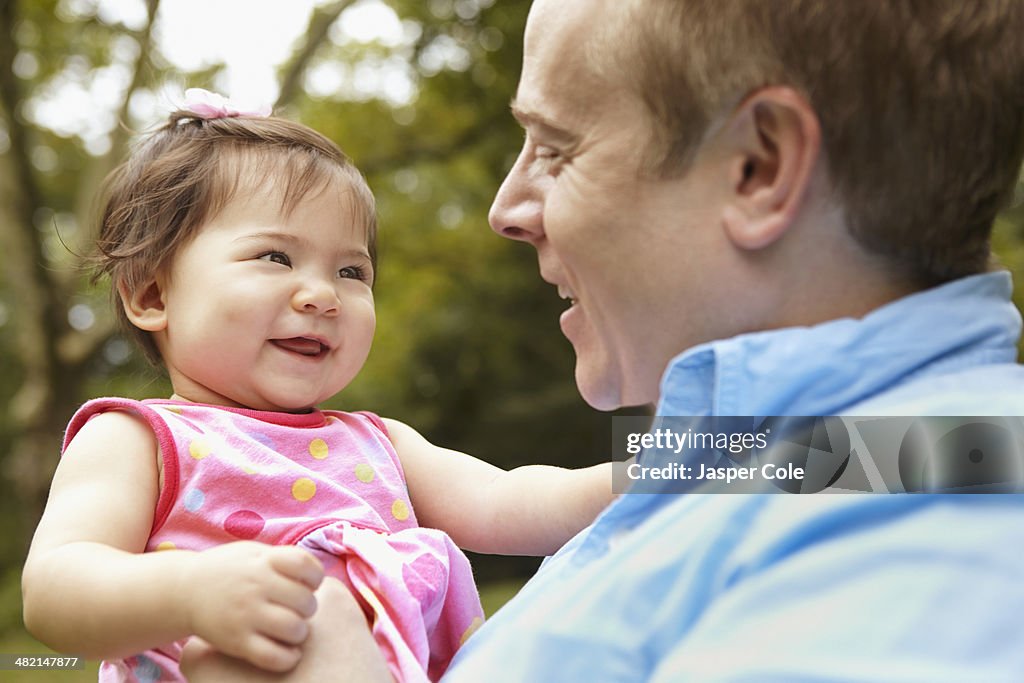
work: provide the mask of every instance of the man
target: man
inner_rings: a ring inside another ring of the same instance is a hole
[[[659,415],[1024,414],[1024,371],[1014,363],[1020,326],[1007,273],[989,273],[988,239],[995,213],[1013,190],[1024,147],[1024,6],[1019,2],[771,2],[655,0],[536,0],[528,22],[522,75],[512,110],[527,132],[524,147],[493,203],[490,220],[497,233],[536,247],[541,273],[570,303],[559,323],[577,353],[576,380],[584,399],[600,409],[657,401]],[[547,563],[531,583],[463,646],[445,681],[909,680],[1012,680],[1024,673],[1024,552],[1024,503],[1018,496],[788,495],[631,495],[627,493]]]
[[[979,3],[692,0],[535,0],[527,26],[523,70],[512,111],[527,132],[523,150],[496,197],[490,219],[497,233],[536,247],[542,276],[571,303],[559,323],[577,353],[576,380],[584,399],[601,410],[656,401],[658,415],[1024,415],[1024,370],[1014,362],[1022,320],[1010,301],[1010,277],[989,270],[988,240],[994,216],[1012,192],[1024,151],[1024,7],[1018,0]],[[1024,503],[1019,496],[865,495],[635,495],[627,493],[541,568],[536,578],[465,643],[445,677],[445,681],[916,680],[1017,680],[1024,669]]]

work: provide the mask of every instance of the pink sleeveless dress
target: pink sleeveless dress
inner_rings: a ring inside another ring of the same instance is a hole
[[[146,552],[180,549],[201,550],[240,539],[278,545],[293,544],[311,551],[324,563],[327,574],[347,583],[370,618],[372,633],[397,681],[438,680],[461,644],[482,622],[483,616],[468,560],[444,532],[419,527],[410,503],[401,466],[381,420],[373,414],[322,410],[304,414],[275,413],[175,401],[102,398],[85,403],[71,420],[64,441],[65,449],[87,420],[103,411],[118,410],[136,414],[147,420],[158,440],[164,479]],[[102,662],[100,682],[184,681],[177,664],[185,641],[177,641],[123,660]]]

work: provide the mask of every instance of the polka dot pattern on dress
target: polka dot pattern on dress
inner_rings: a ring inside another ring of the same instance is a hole
[[[237,410],[191,403],[182,410],[148,409],[146,404],[117,399],[97,408],[134,411],[147,419],[158,437],[163,479],[147,550],[203,550],[226,542],[299,543],[324,521],[336,520],[326,528],[337,531],[320,559],[330,577],[351,579],[357,600],[379,625],[404,610],[443,615],[443,660],[447,662],[479,612],[468,566],[438,531],[414,529],[415,516],[400,463],[377,420],[343,413],[327,416]],[[135,680],[165,681],[179,675],[174,660],[155,650],[142,659],[131,655],[116,662],[120,675]],[[421,552],[437,558],[437,563],[421,560]],[[460,602],[448,601],[446,596],[458,593]]]
[[[372,467],[366,463],[359,463],[354,468],[354,474],[358,480],[364,483],[368,483],[372,482],[375,476],[375,473]]]
[[[311,441],[308,447],[308,450],[312,457],[319,460],[325,459],[328,455],[329,450],[326,442],[320,438],[316,438]]]
[[[205,502],[205,495],[201,489],[194,488],[187,491],[184,495],[182,501],[183,507],[190,512],[197,512],[202,508]]]
[[[223,524],[224,528],[230,535],[243,540],[250,540],[255,538],[262,532],[266,522],[264,518],[259,514],[251,510],[240,510],[233,513],[226,518]]]
[[[277,450],[278,447],[275,440],[269,435],[259,432],[249,434],[253,440],[263,445],[272,450]]]
[[[144,655],[138,655],[135,659],[135,665],[132,670],[133,673],[140,683],[157,683],[161,678],[163,673],[160,666],[150,658]]]
[[[191,442],[189,449],[191,457],[197,460],[200,460],[210,455],[211,451],[210,447],[207,442],[201,439],[198,439]]]
[[[301,502],[306,502],[313,498],[316,492],[316,486],[315,482],[308,478],[299,478],[292,484],[292,497]]]

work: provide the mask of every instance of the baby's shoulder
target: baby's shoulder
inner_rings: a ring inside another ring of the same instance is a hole
[[[130,451],[149,450],[156,451],[157,441],[154,431],[147,420],[138,413],[128,410],[111,409],[91,412],[79,420],[73,420],[65,436],[64,451],[98,448],[111,449],[112,444],[118,450]]]
[[[73,441],[80,442],[84,438],[100,438],[115,439],[114,443],[122,444],[121,439],[132,439],[131,446],[138,446],[142,442],[155,445],[160,434],[164,428],[164,419],[149,402],[119,397],[102,397],[85,402],[75,413],[69,422],[65,432],[62,450],[67,450]]]

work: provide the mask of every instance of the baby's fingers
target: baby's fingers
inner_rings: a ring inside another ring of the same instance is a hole
[[[277,605],[267,605],[262,611],[258,630],[259,634],[280,642],[285,645],[299,645],[305,641],[309,634],[309,624],[307,620],[301,617],[291,610]]]
[[[259,668],[273,672],[287,672],[294,668],[300,661],[302,654],[300,647],[279,642],[260,634],[250,634],[246,639],[242,652],[234,654]]]
[[[278,572],[287,577],[300,582],[314,590],[318,588],[324,577],[324,570],[321,562],[310,553],[299,548],[290,546],[275,548],[271,561],[271,566]]]
[[[310,619],[317,611],[317,601],[313,589],[304,583],[282,576],[277,576],[273,582],[268,585],[265,593],[266,603],[283,607],[291,611],[303,619]]]

